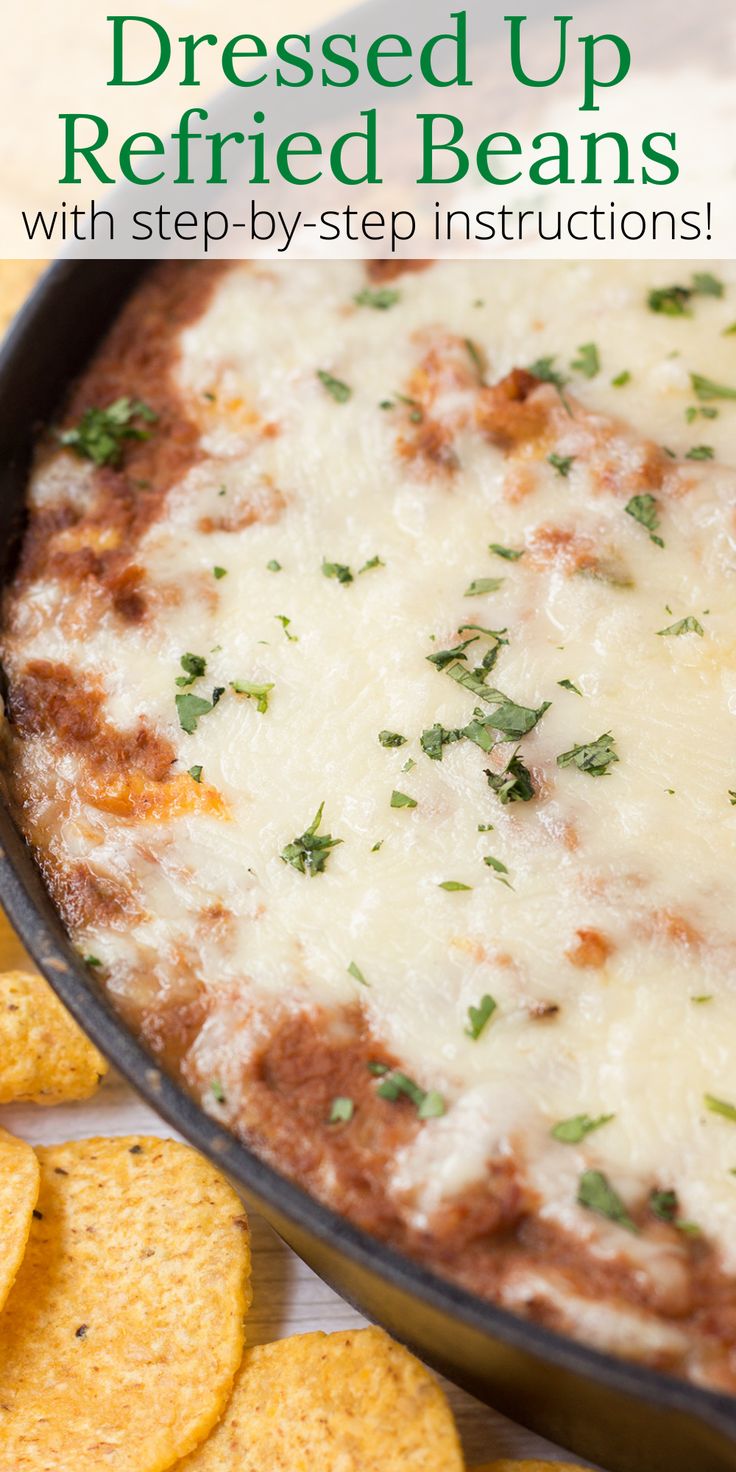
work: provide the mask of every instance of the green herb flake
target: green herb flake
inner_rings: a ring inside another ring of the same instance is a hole
[[[325,389],[333,398],[338,403],[342,404],[347,402],[350,398],[353,390],[344,382],[325,370],[317,370],[317,377]]]
[[[538,708],[528,708],[517,704],[499,690],[488,687],[482,691],[483,698],[496,708],[487,714],[480,710],[475,712],[476,717],[480,717],[484,723],[511,739],[519,738],[529,733],[538,723],[549,708],[551,703],[545,700]],[[469,735],[471,728],[467,727],[464,732]]]
[[[335,579],[341,584],[346,585],[353,582],[353,574],[349,566],[334,562],[323,560],[322,565],[322,572],[324,576],[331,579]]]
[[[632,380],[632,373],[628,370],[623,370],[611,380],[612,387],[621,388],[628,385]]]
[[[650,1211],[658,1220],[668,1223],[674,1222],[679,1210],[679,1204],[676,1192],[670,1189],[665,1190],[653,1189],[650,1194],[648,1203]]]
[[[471,892],[473,887],[459,881],[453,880],[449,880],[439,883],[438,887],[447,892]]]
[[[566,386],[569,380],[555,368],[556,356],[545,356],[536,360],[527,370],[531,375],[543,382],[550,383],[560,391]]]
[[[267,562],[266,569],[272,572],[277,572],[282,570],[282,565],[277,559],[272,559]]]
[[[210,1090],[216,1102],[223,1104],[225,1101],[225,1094],[223,1086],[219,1079],[213,1079],[210,1084]]]
[[[491,823],[481,823],[477,825],[477,832],[482,833],[490,832],[495,830],[495,825]]]
[[[712,1001],[713,999],[713,994],[701,994],[699,995],[695,995],[691,997],[691,1002],[696,1005],[703,1005]]]
[[[488,769],[484,769],[489,785],[504,805],[519,802],[528,802],[534,798],[535,790],[530,773],[516,750],[501,774]]]
[[[701,295],[710,296],[720,299],[724,296],[725,290],[724,284],[710,272],[694,273],[693,280],[693,291]]]
[[[220,566],[214,566],[212,570],[213,574],[216,580],[220,580],[227,575],[227,569]]]
[[[730,1103],[707,1093],[704,1097],[706,1106],[710,1111],[736,1123],[736,1104]]]
[[[359,575],[379,567],[385,567],[385,564],[378,554],[364,562],[363,566],[359,568]]]
[[[464,1030],[467,1036],[474,1040],[478,1040],[486,1027],[497,1007],[495,999],[489,994],[485,994],[481,999],[477,1007],[472,1005],[468,1006],[468,1023]]]
[[[685,460],[696,461],[708,461],[713,460],[715,456],[715,452],[713,447],[708,445],[699,445],[691,448],[685,455]]]
[[[231,687],[236,693],[256,700],[258,713],[265,713],[268,708],[270,692],[274,689],[274,682],[259,684],[236,680],[230,682]]]
[[[648,294],[647,302],[650,310],[656,313],[671,316],[686,316],[690,314],[688,308],[693,292],[691,288],[675,285],[669,287],[653,289]]]
[[[557,1123],[550,1132],[553,1138],[561,1143],[572,1144],[580,1144],[586,1136],[602,1127],[615,1118],[614,1114],[606,1114],[593,1118],[584,1113]]]
[[[473,597],[491,593],[498,591],[506,579],[489,577],[474,579],[465,590],[464,597]]]
[[[354,961],[352,961],[347,968],[348,975],[349,974],[362,985],[367,986],[369,985],[362,971]]]
[[[507,867],[503,862],[492,856],[485,856],[483,860],[484,864],[492,870],[499,881],[511,890],[513,888],[508,877],[509,871]]]
[[[563,679],[557,682],[559,687],[560,687],[583,698],[581,690],[569,679]]]
[[[698,619],[693,616],[687,616],[678,621],[666,628],[657,632],[659,637],[678,636],[689,633],[693,633],[704,638],[704,630]]]
[[[615,750],[615,739],[609,731],[592,742],[579,745],[557,757],[557,765],[562,768],[572,765],[594,777],[607,776],[609,767],[621,760]]]
[[[465,650],[479,641],[475,637],[465,641],[447,650],[439,651],[426,657],[428,661],[434,664],[437,669],[441,671],[457,660],[463,660],[468,659]]]
[[[736,388],[720,384],[702,375],[695,373],[691,373],[690,377],[693,390],[700,401],[706,402],[715,399],[736,400]]]
[[[366,1066],[369,1073],[376,1077],[380,1077],[384,1076],[390,1072],[390,1066],[381,1062],[369,1061]]]
[[[194,781],[199,784],[202,780],[202,775],[203,769],[202,765],[194,765],[188,769],[188,774],[192,779]]]
[[[195,679],[202,677],[206,671],[206,658],[192,653],[185,653],[180,659],[180,664],[185,674],[176,678],[176,685],[182,687],[187,687],[194,683]]]
[[[728,790],[728,794],[731,806],[736,806],[736,790]]]
[[[436,1090],[425,1091],[404,1073],[398,1070],[386,1072],[376,1091],[379,1097],[390,1102],[396,1102],[400,1096],[406,1096],[415,1106],[420,1119],[439,1117],[445,1113],[445,1103],[443,1098]]]
[[[656,533],[659,526],[658,506],[655,498],[649,493],[633,496],[624,509],[626,513],[646,528],[650,535],[650,540],[660,547],[664,547],[664,542]]]
[[[335,839],[329,834],[320,835],[318,831],[320,826],[325,803],[322,801],[312,822],[305,832],[286,846],[280,856],[282,861],[294,867],[297,871],[310,877],[324,872],[327,860],[332,849],[342,843],[342,839]]]
[[[466,348],[481,383],[483,382],[485,371],[485,365],[482,352],[474,342],[469,337],[464,340]]]
[[[519,561],[525,554],[523,549],[520,550],[508,548],[496,543],[491,543],[489,546],[489,551],[502,558],[509,561]]]
[[[578,349],[578,357],[571,362],[571,368],[586,378],[591,379],[597,376],[600,372],[601,366],[599,350],[596,344],[591,342],[581,345]]]
[[[355,1107],[352,1099],[345,1096],[338,1096],[332,1102],[328,1118],[329,1124],[344,1123],[349,1123],[353,1118]]]
[[[143,402],[123,396],[104,409],[90,408],[83,413],[77,425],[59,434],[60,443],[81,457],[89,459],[99,466],[108,465],[116,468],[120,463],[125,442],[129,440],[143,441],[149,438],[150,432],[132,422],[137,419],[149,423],[156,423],[158,415]]]
[[[371,848],[371,853],[379,852],[382,847],[385,840],[382,839],[377,841]]]
[[[192,693],[175,695],[175,703],[181,728],[186,734],[193,734],[197,729],[198,723],[200,718],[211,711],[216,703],[213,691],[213,700],[208,700]]]
[[[557,472],[562,478],[567,478],[574,463],[576,457],[572,456],[565,457],[561,456],[556,453],[552,453],[547,458],[549,463]]]
[[[367,307],[380,311],[388,310],[399,302],[401,298],[400,292],[394,289],[384,287],[376,289],[365,288],[353,297],[356,306]]]
[[[280,614],[274,616],[275,618],[282,626],[283,631],[287,639],[291,642],[298,642],[298,636],[295,635],[289,632],[291,621],[289,617]]]
[[[579,1205],[615,1223],[632,1232],[636,1232],[637,1228],[627,1211],[622,1200],[604,1174],[596,1170],[586,1170],[581,1177],[578,1188],[577,1201]]]
[[[396,809],[412,809],[417,807],[417,801],[413,798],[399,791],[394,789],[391,795],[390,804],[391,808]]]
[[[407,738],[398,733],[386,730],[382,730],[378,736],[378,740],[381,745],[386,748],[398,748],[407,743]]]
[[[82,958],[84,964],[94,968],[101,967],[103,963],[99,958],[92,954],[85,954]]]

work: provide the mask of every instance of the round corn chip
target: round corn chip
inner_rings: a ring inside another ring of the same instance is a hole
[[[32,1224],[39,1188],[40,1170],[33,1148],[0,1129],[0,1308],[5,1303],[22,1261]]]
[[[40,1149],[41,1187],[26,1254],[0,1321],[0,1472],[162,1472],[204,1439],[225,1407],[242,1353],[244,1315],[249,1299],[249,1238],[240,1200],[217,1170],[196,1152],[176,1142],[135,1138],[95,1139]]]
[[[421,1363],[377,1328],[353,1332],[305,1334],[246,1351],[226,1413],[208,1440],[176,1472],[462,1472],[464,1463],[452,1414],[440,1387]]]
[[[0,1104],[24,1100],[47,1105],[69,1100],[84,1100],[94,1093],[108,1066],[103,1057],[81,1031],[40,975],[19,971],[0,973]]]
[[[473,1469],[473,1472],[585,1472],[580,1466],[571,1464],[536,1460],[526,1460],[522,1461],[503,1459]]]

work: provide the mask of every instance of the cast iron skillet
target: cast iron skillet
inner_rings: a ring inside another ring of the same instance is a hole
[[[736,1467],[736,1398],[711,1393],[599,1353],[480,1301],[358,1230],[269,1167],[212,1120],[157,1065],[113,1011],[72,948],[30,854],[4,805],[0,802],[0,895],[8,916],[44,975],[99,1048],[166,1121],[228,1172],[246,1196],[305,1260],[346,1298],[473,1393],[529,1427],[616,1472],[733,1472]],[[0,579],[9,577],[22,524],[24,491],[32,437],[37,426],[48,420],[144,268],[134,261],[59,262],[44,278],[15,325],[0,356],[0,512],[3,528]]]

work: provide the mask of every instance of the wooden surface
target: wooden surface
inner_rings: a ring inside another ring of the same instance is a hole
[[[252,1215],[254,1300],[247,1324],[248,1343],[255,1344],[315,1329],[335,1330],[359,1326],[365,1321],[287,1248],[262,1218]],[[169,1127],[145,1105],[121,1079],[111,1074],[94,1099],[81,1104],[44,1108],[21,1105],[0,1107],[0,1125],[36,1145],[98,1134],[117,1135],[140,1132],[171,1135]],[[469,1466],[502,1456],[555,1457],[566,1455],[486,1408],[454,1386],[446,1386],[460,1429]],[[0,971],[20,967],[34,969],[0,911]]]

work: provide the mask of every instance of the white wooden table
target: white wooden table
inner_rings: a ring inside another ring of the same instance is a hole
[[[362,1325],[362,1317],[325,1284],[278,1238],[265,1220],[251,1213],[254,1302],[247,1321],[247,1342],[256,1344],[315,1329],[330,1331]],[[0,1125],[36,1145],[95,1135],[143,1133],[171,1136],[172,1131],[114,1072],[107,1077],[95,1098],[85,1103],[47,1108],[32,1106],[8,1106],[0,1108]],[[446,1386],[457,1419],[469,1467],[500,1457],[538,1457],[573,1462],[577,1460],[518,1427],[453,1386]],[[34,969],[0,912],[0,970],[21,966]]]

